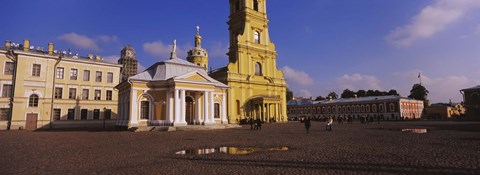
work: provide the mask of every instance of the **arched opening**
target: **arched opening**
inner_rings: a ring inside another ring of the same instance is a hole
[[[144,120],[148,120],[150,117],[150,102],[148,101],[141,101],[141,106],[140,119]]]
[[[38,107],[38,103],[39,99],[38,95],[34,94],[32,94],[31,96],[30,94],[29,101],[29,107]]]
[[[214,118],[216,119],[220,119],[220,104],[219,103],[215,103],[214,106]]]
[[[259,11],[259,7],[258,0],[254,0],[253,3],[253,8],[255,11]]]
[[[260,33],[257,31],[255,31],[254,34],[254,42],[258,44],[260,44]]]
[[[236,100],[236,103],[237,115],[240,115],[240,101],[238,100]]]
[[[186,108],[185,115],[185,119],[188,124],[194,124],[195,120],[194,113],[195,109],[194,111],[194,99],[193,101],[192,97],[187,96],[186,98],[185,96]]]
[[[262,75],[262,67],[260,63],[258,62],[256,62],[255,67],[255,75],[260,76]]]

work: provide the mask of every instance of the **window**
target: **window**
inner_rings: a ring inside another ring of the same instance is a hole
[[[0,121],[8,120],[9,116],[10,108],[0,108]]]
[[[149,119],[150,104],[149,101],[141,101],[141,119]]]
[[[106,93],[106,100],[110,100],[111,102],[112,98],[112,91],[111,90],[107,90]]]
[[[255,75],[260,76],[262,75],[262,67],[260,63],[258,62],[256,62],[255,67]]]
[[[95,94],[94,99],[97,100],[101,100],[101,90],[95,90],[95,92],[94,96]]]
[[[104,118],[107,119],[111,119],[111,109],[105,109],[104,114]]]
[[[76,99],[76,90],[78,89],[74,88],[69,88],[69,99]]]
[[[93,119],[95,120],[99,120],[100,112],[100,110],[98,109],[94,109],[93,115]]]
[[[81,109],[81,120],[87,120],[88,118],[88,109]]]
[[[54,109],[53,112],[53,120],[60,120],[61,118],[61,109]]]
[[[107,74],[107,83],[113,83],[113,73],[109,72]]]
[[[254,34],[254,42],[258,44],[260,44],[260,33],[257,31],[255,31]]]
[[[88,100],[89,98],[89,89],[83,89],[82,92],[82,100]]]
[[[54,95],[55,99],[62,99],[62,94],[63,88],[57,87],[55,87],[55,94]]]
[[[70,72],[70,80],[77,80],[78,73],[78,69],[71,69]]]
[[[365,106],[363,104],[361,107],[361,112],[365,112]]]
[[[67,118],[67,120],[74,120],[75,118],[75,109],[71,108],[73,109],[68,109]]]
[[[38,107],[39,98],[38,95],[34,94],[32,94],[31,96],[30,94],[29,101],[29,107]]]
[[[370,112],[370,105],[366,105],[366,112]]]
[[[102,80],[102,72],[98,71],[96,71],[96,75],[95,80],[97,82],[101,82]]]
[[[63,79],[64,77],[64,68],[62,67],[57,67],[56,74],[56,79]]]
[[[236,100],[236,105],[237,109],[236,107],[237,111],[237,115],[240,115],[240,101],[238,100]]]
[[[12,62],[5,62],[4,76],[5,75],[13,75],[14,67],[14,63]]]
[[[11,97],[12,93],[12,85],[10,84],[3,84],[2,97]]]
[[[383,112],[383,105],[381,103],[379,106],[379,111],[382,112]]]
[[[377,112],[377,106],[374,104],[372,107],[372,112]]]
[[[90,81],[90,70],[84,70],[83,77],[83,81]]]
[[[253,8],[255,11],[259,11],[258,5],[259,7],[258,2],[258,0],[254,0],[253,3]]]
[[[32,69],[32,76],[39,77],[40,77],[41,67],[41,65],[39,64],[33,64]]]
[[[394,112],[395,111],[395,107],[393,103],[391,103],[390,106],[390,112]]]

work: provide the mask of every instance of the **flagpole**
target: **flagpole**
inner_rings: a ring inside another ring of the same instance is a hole
[[[420,80],[420,85],[422,85],[422,79],[420,71],[418,77]]]

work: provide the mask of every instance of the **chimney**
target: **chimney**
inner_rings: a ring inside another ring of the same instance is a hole
[[[94,56],[92,55],[94,54],[88,54],[88,58],[92,60]]]
[[[48,54],[51,55],[53,54],[54,48],[54,44],[52,43],[48,43]]]
[[[27,39],[24,40],[23,49],[25,51],[29,51],[30,43],[31,42]]]
[[[7,40],[6,39],[5,44],[6,49],[10,49],[11,45],[11,41]]]

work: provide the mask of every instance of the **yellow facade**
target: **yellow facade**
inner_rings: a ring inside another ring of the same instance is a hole
[[[228,23],[230,32],[230,41],[229,62],[228,67],[211,72],[213,77],[231,87],[228,91],[228,112],[229,122],[233,123],[250,118],[259,118],[264,121],[287,121],[286,108],[286,82],[282,73],[277,67],[276,61],[277,53],[275,49],[275,45],[270,41],[269,32],[268,21],[266,10],[266,0],[230,0],[230,19]]]
[[[113,119],[117,118],[117,101],[118,93],[113,88],[119,83],[120,65],[103,62],[100,57],[94,58],[77,57],[79,55],[53,53],[53,44],[49,44],[49,52],[35,50],[31,50],[27,47],[20,48],[8,47],[11,43],[7,41],[6,47],[0,50],[0,65],[3,69],[0,73],[0,77],[2,92],[0,99],[0,107],[5,111],[10,108],[10,99],[13,99],[13,106],[11,122],[11,129],[26,128],[26,129],[45,128],[78,127],[102,126],[105,121],[102,119],[107,118],[107,123],[114,123]],[[6,128],[8,124],[8,118],[2,117],[4,119],[0,123],[0,128]],[[8,90],[9,86],[13,87],[13,98],[5,94]],[[9,72],[8,68],[13,68],[14,74]],[[89,71],[89,79],[85,74]],[[26,40],[25,45],[29,44]]]

